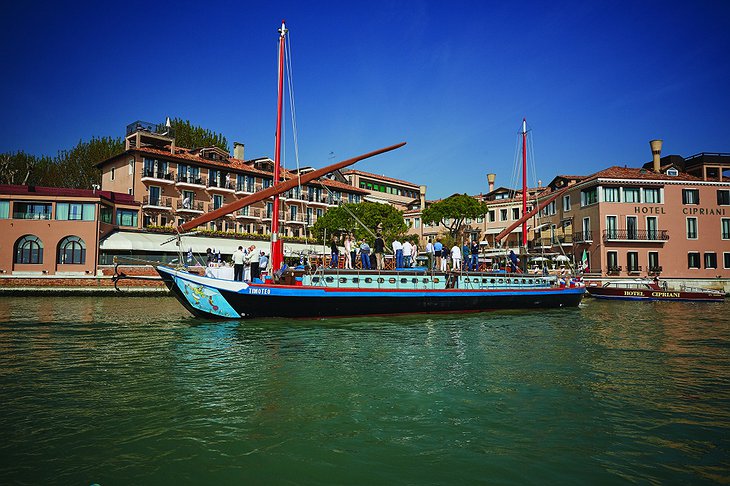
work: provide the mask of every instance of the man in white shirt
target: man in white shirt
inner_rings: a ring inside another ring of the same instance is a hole
[[[234,265],[234,281],[243,281],[244,265],[244,256],[243,247],[239,246],[237,250],[233,253],[232,257]]]
[[[404,265],[406,268],[410,268],[411,264],[411,257],[413,248],[411,244],[407,239],[403,244],[403,251]]]
[[[461,250],[458,245],[459,244],[454,244],[454,245],[451,250],[451,254],[453,266],[451,267],[455,270],[461,268],[461,261],[462,257]]]
[[[427,269],[428,271],[432,270],[434,262],[434,246],[430,237],[426,246],[427,265]]]
[[[395,254],[396,268],[403,268],[403,245],[398,239],[394,239],[392,243],[392,248]]]

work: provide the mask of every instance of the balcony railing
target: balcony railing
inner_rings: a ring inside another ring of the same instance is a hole
[[[208,181],[208,187],[211,188],[217,188],[231,190],[235,190],[235,185],[231,182],[222,181],[211,179],[209,180]]]
[[[607,269],[607,274],[611,275],[612,274],[617,274],[621,272],[622,270],[622,266],[609,266]]]
[[[178,175],[176,179],[178,183],[185,183],[189,184],[205,186],[206,184],[206,179],[202,177],[190,175]]]
[[[617,229],[613,230],[603,230],[603,237],[604,241],[625,241],[629,240],[650,241],[665,241],[669,240],[669,236],[667,230],[636,230]]]
[[[573,234],[573,241],[578,243],[583,242],[588,242],[593,241],[592,236],[592,231],[588,230],[590,231],[581,232],[577,232]]]
[[[13,212],[13,219],[21,219],[42,220],[51,220],[51,212],[49,211],[47,212]]]
[[[630,274],[640,273],[642,270],[642,266],[638,265],[636,266],[631,266],[627,267],[627,272]]]
[[[166,126],[165,124],[156,124],[139,120],[127,125],[126,136],[136,132],[149,132],[149,133],[170,138],[175,138],[175,132],[174,128]]]
[[[259,219],[261,216],[261,209],[255,208],[250,208],[247,212],[243,210],[236,211],[235,214],[236,217],[241,218]]]
[[[143,201],[142,206],[155,206],[159,207],[172,208],[172,197],[151,197],[147,195],[143,197]]]
[[[176,209],[184,211],[186,210],[191,211],[204,212],[206,205],[201,201],[194,201],[189,203],[185,203],[182,201],[177,201]]]
[[[663,270],[662,266],[650,266],[648,270],[648,273],[651,274],[660,274]]]
[[[153,178],[161,180],[173,181],[174,177],[171,172],[157,171],[156,170],[144,169],[142,177],[145,178]]]

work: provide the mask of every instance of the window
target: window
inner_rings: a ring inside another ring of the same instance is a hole
[[[85,242],[79,236],[68,236],[59,243],[58,252],[58,263],[63,264],[85,264],[86,248]]]
[[[223,206],[223,195],[219,195],[215,194],[217,195],[213,195],[213,210],[218,209]]]
[[[95,204],[91,203],[81,204],[83,203],[56,203],[56,220],[72,220],[95,221]]]
[[[414,217],[414,226],[416,229],[420,228],[420,218],[416,217],[415,219]]]
[[[624,191],[624,202],[629,203],[641,203],[640,196],[640,188],[624,188],[623,193]]]
[[[13,217],[15,219],[35,219],[50,220],[52,212],[52,204],[48,203],[20,202],[15,202],[14,206]]]
[[[592,241],[592,238],[590,226],[590,218],[583,218],[583,222],[582,226],[583,232],[583,240],[581,241]]]
[[[25,235],[17,241],[15,251],[15,258],[14,263],[25,264],[43,264],[43,243],[36,235]]]
[[[520,209],[518,208],[512,208],[512,219],[514,220],[518,220],[520,217]]]
[[[112,218],[113,212],[112,208],[105,206],[102,205],[100,209],[100,221],[104,223],[112,224]]]
[[[660,203],[660,192],[659,188],[644,188],[644,203]]]
[[[699,204],[699,189],[683,189],[682,194],[683,204],[687,205],[690,204],[695,205]]]
[[[687,239],[697,239],[698,235],[697,218],[687,218],[686,226],[687,230]]]
[[[730,269],[730,254],[729,252],[725,252],[724,254],[723,252],[723,268],[726,269]]]
[[[718,190],[717,193],[717,204],[720,205],[730,205],[730,190]]]
[[[647,229],[647,240],[658,240],[658,225],[656,217],[647,217],[646,221]]]
[[[110,180],[113,181],[115,180],[115,169],[113,166],[111,169],[110,176]]]
[[[290,205],[289,207],[290,213],[290,221],[296,221],[297,219],[297,211],[298,207],[294,205]]]
[[[121,226],[136,227],[137,225],[138,212],[134,210],[121,209],[117,209],[116,219],[117,221],[117,225]]]
[[[563,197],[563,210],[565,211],[569,211],[571,210],[571,206],[570,195],[567,195]]]
[[[657,252],[649,252],[648,255],[648,261],[649,271],[652,272],[656,272],[660,271],[659,260],[659,253]]]
[[[606,216],[606,231],[608,239],[618,239],[617,222],[617,216]]]
[[[630,272],[636,272],[641,270],[638,264],[638,252],[629,251],[627,254],[627,270]]]
[[[700,256],[699,252],[689,252],[688,255],[688,268],[691,269],[699,269],[700,267]]]
[[[581,191],[581,207],[590,205],[598,202],[597,193],[597,188],[593,188],[587,189]]]
[[[133,158],[131,159],[129,159],[128,166],[128,173],[129,175],[133,175],[134,171],[135,159]]]
[[[721,230],[722,240],[726,240],[730,239],[730,218],[722,218],[721,221]]]
[[[605,202],[620,202],[620,196],[619,192],[620,192],[618,187],[604,187],[604,198]]]
[[[627,239],[638,239],[638,225],[636,216],[626,216]]]
[[[704,255],[704,267],[707,269],[716,269],[717,267],[717,257],[716,253],[712,252],[706,252]]]
[[[608,251],[607,254],[607,259],[608,271],[611,272],[619,271],[618,258],[618,253],[615,251]]]
[[[266,209],[265,218],[272,218],[273,210],[273,203],[269,202],[267,202],[266,205]]]
[[[8,219],[9,217],[9,211],[10,201],[0,201],[0,219]]]
[[[488,221],[491,222],[495,222],[496,220],[496,215],[495,210],[489,210],[488,213]]]
[[[506,221],[508,218],[508,210],[506,209],[501,209],[500,212],[500,221]]]

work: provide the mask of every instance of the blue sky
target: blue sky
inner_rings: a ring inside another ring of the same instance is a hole
[[[4,6],[4,27],[0,34],[0,58],[5,69],[0,78],[0,152],[21,150],[47,156],[95,136],[123,136],[125,125],[139,119],[159,123],[167,116],[184,118],[246,144],[246,158],[273,156],[275,122],[277,29],[284,18],[290,31],[300,164],[321,167],[334,158],[339,160],[405,140],[406,148],[358,164],[356,168],[427,185],[429,200],[457,192],[486,193],[486,173],[496,172],[498,185],[512,185],[520,120],[527,117],[534,155],[529,182],[548,182],[557,174],[586,175],[612,165],[636,166],[651,159],[648,140],[662,137],[665,154],[691,155],[700,152],[730,152],[730,1],[503,2],[423,1],[397,2],[148,2],[15,2]],[[291,135],[286,142],[286,167],[295,167]]]

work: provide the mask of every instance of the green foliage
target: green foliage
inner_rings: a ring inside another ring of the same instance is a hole
[[[317,219],[316,223],[311,229],[312,235],[321,242],[326,231],[328,240],[332,234],[342,235],[347,232],[352,233],[357,240],[364,238],[372,245],[374,239],[371,233],[364,228],[353,216],[354,215],[374,234],[379,223],[382,225],[382,235],[388,245],[395,237],[401,237],[408,229],[403,218],[403,213],[390,205],[366,202],[355,204],[350,204],[330,209],[321,217]]]
[[[44,179],[43,175],[48,171],[53,161],[48,157],[38,157],[21,151],[14,153],[6,153],[0,154],[0,183],[5,184],[17,184],[42,185],[38,181]]]
[[[171,119],[171,125],[175,131],[175,142],[177,146],[182,147],[190,148],[209,147],[216,146],[230,153],[226,137],[222,135],[201,127],[192,125],[189,120],[184,120],[177,118]]]
[[[76,146],[69,150],[60,151],[54,161],[55,165],[60,169],[59,173],[53,184],[60,187],[81,188],[90,189],[92,185],[100,183],[100,171],[94,165],[117,154],[124,150],[124,141],[120,138],[103,137],[101,138],[93,138],[87,142],[80,140]]]
[[[472,197],[465,194],[455,194],[426,208],[422,213],[422,220],[424,224],[440,224],[448,228],[451,238],[457,239],[461,229],[466,218],[476,218],[485,215],[488,208],[487,204]]]

